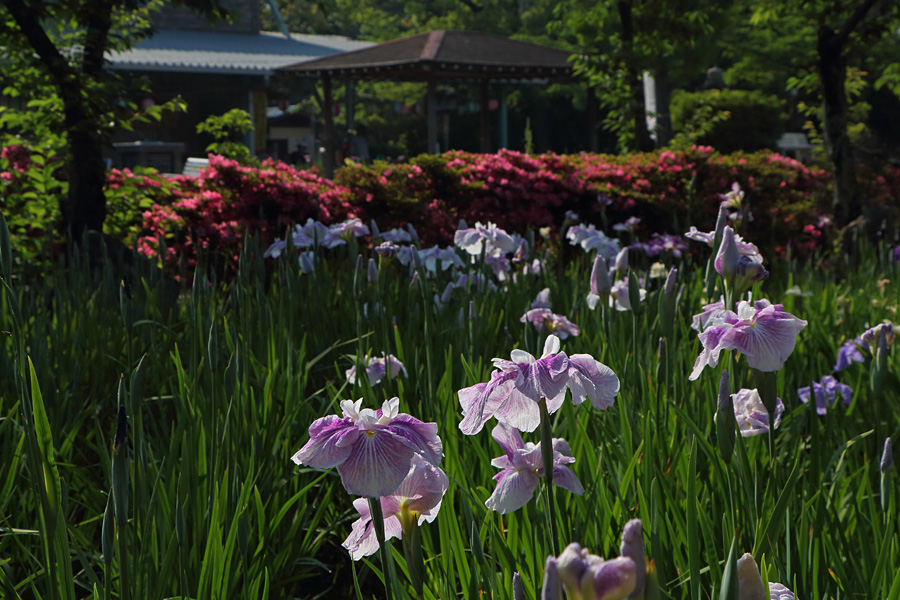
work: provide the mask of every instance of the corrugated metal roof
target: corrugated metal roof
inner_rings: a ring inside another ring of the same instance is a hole
[[[362,49],[373,46],[372,42],[359,41],[339,36],[292,34],[290,40],[279,33],[263,32],[256,34],[226,33],[222,32],[160,30],[151,38],[140,41],[128,51],[108,54],[112,68],[126,70],[261,75],[269,75],[279,68],[344,52]]]

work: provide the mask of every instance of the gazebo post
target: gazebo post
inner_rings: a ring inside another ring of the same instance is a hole
[[[438,154],[437,127],[437,112],[436,89],[436,81],[430,77],[427,82],[426,109],[427,113],[426,117],[427,121],[427,148],[426,152],[429,154]]]
[[[323,158],[323,167],[325,176],[333,179],[335,171],[335,162],[336,140],[334,127],[333,112],[332,80],[329,74],[323,72],[322,79],[323,86],[324,136],[325,155]]]
[[[480,114],[480,153],[489,153],[491,149],[489,109],[489,79],[483,79],[481,83]]]
[[[589,85],[587,89],[586,107],[587,119],[588,145],[588,150],[593,153],[598,152],[597,125],[597,108],[596,91],[594,86]]]

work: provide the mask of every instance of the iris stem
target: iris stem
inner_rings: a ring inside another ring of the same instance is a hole
[[[369,507],[380,551],[385,590],[385,596],[386,600],[392,600],[393,596],[393,572],[392,557],[388,541],[385,540],[384,521],[383,513],[379,498],[368,498]]]
[[[550,420],[545,397],[539,401],[541,441],[541,451],[548,502],[549,506],[548,517],[551,533],[552,550],[554,555],[558,555],[559,536],[556,520],[555,498],[553,485],[553,446]]]

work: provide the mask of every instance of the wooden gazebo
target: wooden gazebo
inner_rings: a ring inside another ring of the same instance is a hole
[[[537,44],[510,39],[502,36],[472,31],[437,30],[383,43],[364,49],[342,53],[285,67],[279,71],[321,78],[323,83],[324,141],[325,147],[324,166],[327,175],[332,176],[334,169],[335,134],[333,123],[333,104],[332,83],[334,79],[418,81],[427,83],[427,140],[429,152],[434,152],[437,145],[437,117],[436,86],[438,82],[472,82],[481,84],[480,121],[480,147],[483,152],[490,151],[488,102],[490,82],[518,83],[554,80],[567,80],[573,78],[573,69],[569,61],[570,52]],[[589,87],[588,122],[590,149],[596,149],[596,115]],[[505,127],[506,102],[501,102],[501,128]]]

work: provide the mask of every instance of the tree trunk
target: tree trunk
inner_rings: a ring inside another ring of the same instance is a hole
[[[848,118],[849,108],[845,90],[846,63],[842,53],[843,45],[835,32],[823,26],[818,33],[818,49],[817,65],[822,86],[825,139],[826,147],[834,169],[834,181],[832,206],[836,224],[841,228],[863,214],[857,188],[857,171],[855,158],[848,132]]]
[[[646,108],[642,73],[637,64],[634,55],[634,32],[632,6],[632,0],[618,0],[617,5],[621,23],[624,52],[629,93],[629,107],[634,125],[635,149],[642,152],[652,151],[655,147],[648,130],[646,120]]]

